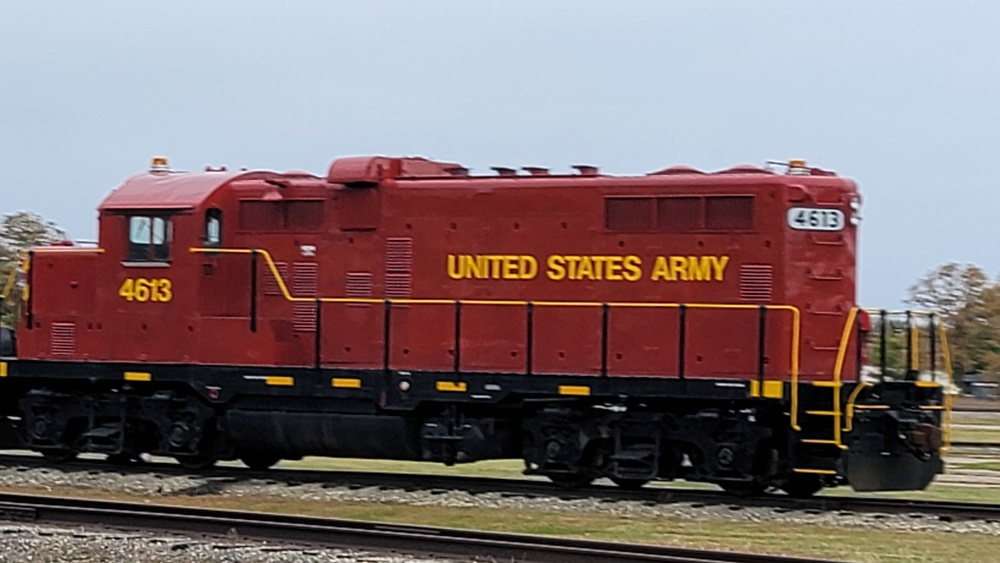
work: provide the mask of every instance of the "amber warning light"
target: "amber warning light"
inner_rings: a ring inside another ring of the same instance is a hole
[[[150,172],[162,172],[169,171],[169,165],[167,157],[158,156],[154,156],[151,160]]]

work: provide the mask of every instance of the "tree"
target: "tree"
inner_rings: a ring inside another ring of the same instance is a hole
[[[26,211],[22,211],[4,215],[0,223],[0,296],[8,285],[8,281],[18,265],[20,253],[29,249],[34,246],[54,243],[66,239],[66,233],[53,222],[45,219],[39,214]],[[9,305],[12,295],[5,299],[5,305],[0,312],[0,322],[7,324],[13,323],[14,309]]]
[[[961,374],[998,370],[1000,364],[1000,285],[992,283],[982,270],[974,265],[949,263],[935,269],[909,288],[908,302],[921,306],[935,313],[947,329],[953,368],[958,378]]]

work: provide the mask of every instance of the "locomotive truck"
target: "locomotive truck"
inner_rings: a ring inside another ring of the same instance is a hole
[[[0,410],[8,447],[29,448],[56,462],[90,451],[124,462],[143,454],[173,457],[191,470],[234,458],[257,470],[306,455],[461,463],[500,458],[524,459],[525,472],[577,487],[606,476],[624,488],[670,478],[715,483],[731,492],[752,493],[778,488],[799,496],[844,483],[862,491],[924,489],[941,470],[942,426],[948,407],[941,384],[912,365],[902,377],[862,377],[870,321],[855,299],[860,198],[855,182],[796,160],[779,169],[745,165],[710,173],[679,165],[639,176],[610,176],[589,165],[561,175],[537,166],[476,175],[456,163],[378,156],[337,158],[324,175],[217,169],[177,173],[161,158],[109,194],[100,205],[98,244],[36,247],[25,256],[19,326],[5,330],[0,375]],[[943,347],[932,319],[911,329],[929,331],[931,372]]]

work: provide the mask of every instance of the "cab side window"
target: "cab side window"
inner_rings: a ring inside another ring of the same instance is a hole
[[[145,216],[133,215],[128,217],[129,244],[127,260],[131,262],[168,262],[170,258],[170,245],[172,238],[172,225],[169,217],[159,216]]]
[[[208,209],[206,213],[205,225],[204,242],[205,247],[218,248],[222,246],[222,211],[219,209]]]

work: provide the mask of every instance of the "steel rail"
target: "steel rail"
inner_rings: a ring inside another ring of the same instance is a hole
[[[487,557],[507,561],[592,563],[610,561],[633,562],[709,563],[745,562],[750,563],[829,563],[819,559],[705,550],[501,533],[299,516],[161,505],[115,502],[84,499],[0,493],[0,516],[9,520],[174,532],[317,546],[433,554],[448,557]]]
[[[658,504],[691,503],[735,509],[753,507],[834,512],[918,514],[964,520],[985,520],[1000,521],[1000,506],[992,504],[874,497],[870,496],[822,495],[804,499],[777,494],[741,497],[721,491],[688,489],[665,486],[651,486],[637,490],[629,490],[614,486],[596,485],[575,489],[563,489],[545,480],[455,476],[422,474],[285,469],[255,470],[238,467],[218,467],[199,473],[204,479],[235,483],[257,480],[279,485],[319,484],[326,487],[398,489],[408,491],[462,491],[472,494],[496,493],[501,495],[572,500],[592,498],[607,500]],[[191,476],[191,472],[171,463],[112,465],[100,460],[79,460],[58,465],[57,469],[67,473],[78,472],[82,473],[151,474],[179,476]],[[39,457],[0,455],[0,467],[32,467],[52,469],[52,465]]]

